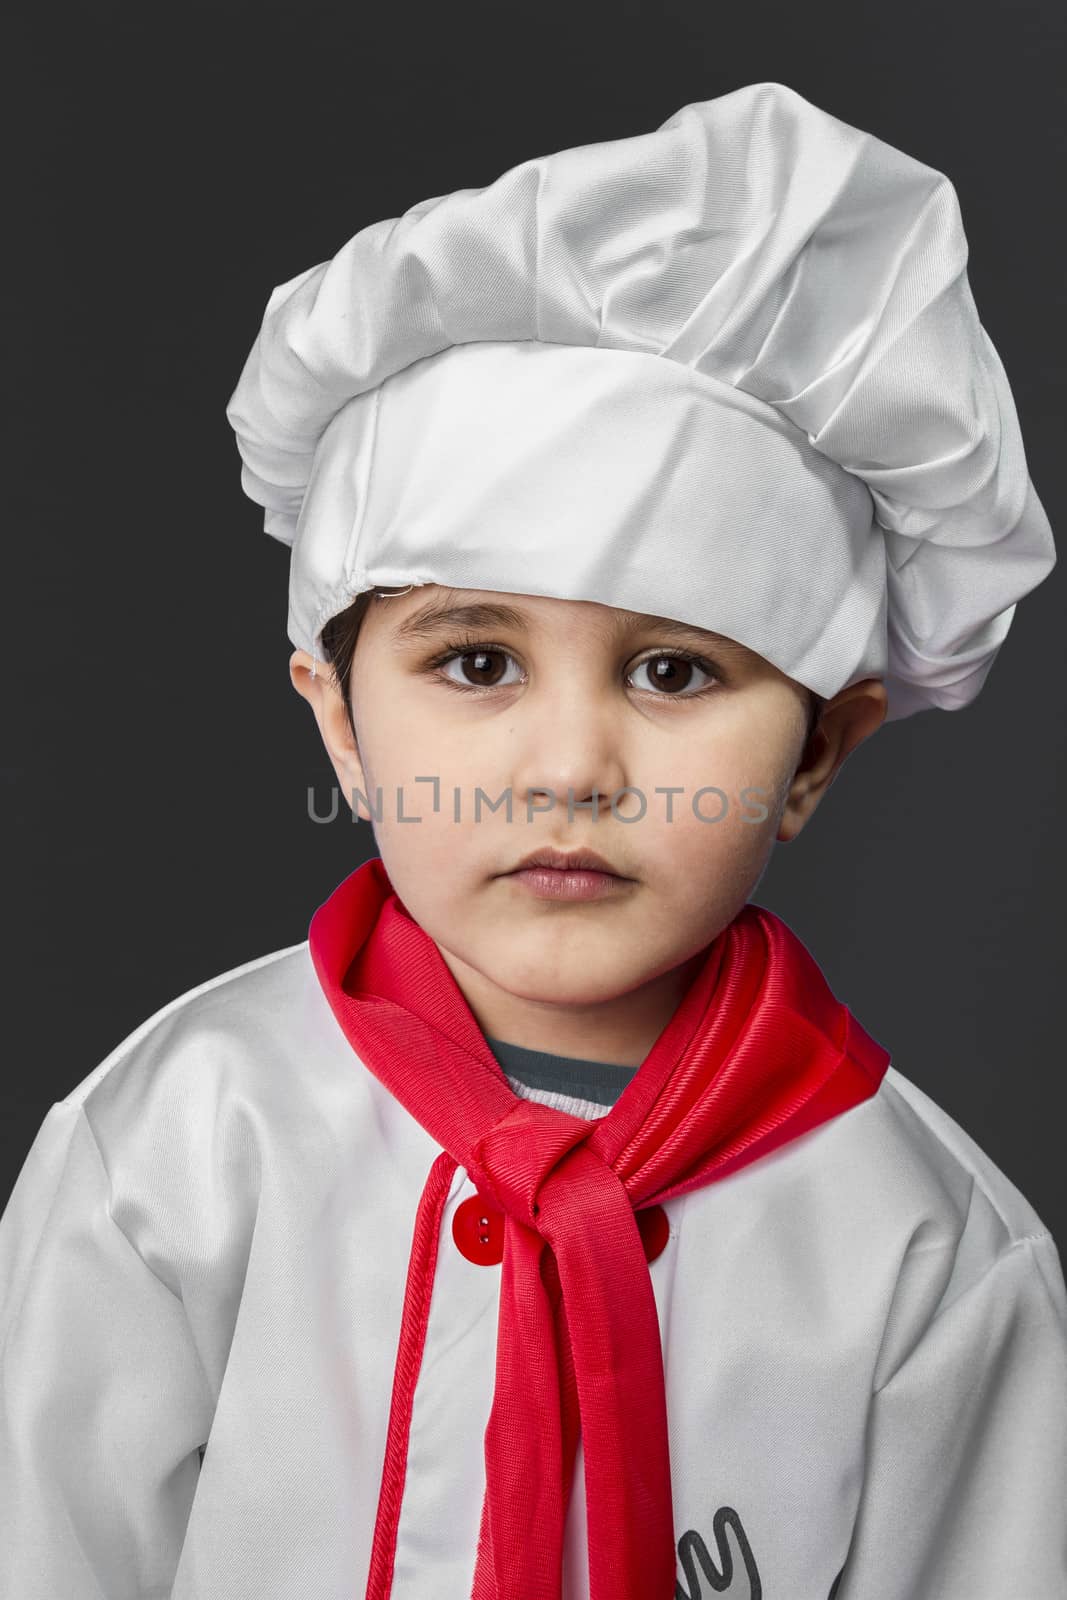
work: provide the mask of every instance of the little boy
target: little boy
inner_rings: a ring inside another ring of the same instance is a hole
[[[1056,1242],[1025,1197],[834,996],[797,935],[752,897],[776,841],[796,838],[850,753],[886,719],[974,700],[1022,599],[1053,566],[1051,530],[1028,476],[1009,386],[970,297],[958,207],[947,179],[772,83],[682,109],[653,134],[557,153],[363,230],[331,260],[275,290],[228,412],[267,531],[291,545],[290,676],[313,710],[345,799],[373,825],[377,850],[314,912],[308,940],[211,979],[152,1016],[45,1118],[0,1225],[0,1600],[692,1600],[711,1593],[744,1600],[1066,1600],[1067,1300]]]

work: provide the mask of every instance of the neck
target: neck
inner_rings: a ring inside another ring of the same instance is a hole
[[[708,954],[705,948],[675,968],[610,1001],[569,1005],[525,999],[502,990],[453,954],[437,946],[483,1034],[508,1043],[551,1054],[632,1067],[640,1066],[676,1010]]]

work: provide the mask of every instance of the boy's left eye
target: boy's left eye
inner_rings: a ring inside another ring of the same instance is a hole
[[[690,686],[693,672],[702,673],[708,678],[714,680],[716,675],[712,665],[687,652],[661,652],[640,662],[630,676],[634,676],[646,668],[652,667],[651,680],[657,694],[665,690],[671,698],[692,697],[688,695],[681,695],[679,691]],[[692,692],[699,693],[709,685],[705,684]],[[639,689],[645,685],[638,684]]]
[[[453,645],[428,663],[430,671],[438,674],[450,687],[474,693],[512,686],[522,681],[522,672],[511,653],[497,646],[467,642]],[[643,692],[661,699],[693,699],[710,687],[708,682],[692,687],[693,673],[701,674],[713,683],[721,680],[713,664],[691,652],[680,650],[662,650],[646,657],[628,672],[627,681]],[[516,668],[518,676],[502,675],[498,669],[499,661],[506,661]],[[633,681],[646,669],[651,669],[648,682]],[[456,667],[462,676],[458,678],[447,671],[451,667]]]

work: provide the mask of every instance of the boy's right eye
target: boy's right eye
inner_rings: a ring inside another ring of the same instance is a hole
[[[439,672],[444,682],[451,687],[475,692],[479,689],[511,686],[522,681],[521,668],[518,677],[507,679],[501,676],[499,664],[501,660],[512,662],[517,667],[514,656],[501,648],[489,645],[466,646],[451,649],[435,659],[429,666]],[[455,666],[461,677],[451,676],[446,669]]]

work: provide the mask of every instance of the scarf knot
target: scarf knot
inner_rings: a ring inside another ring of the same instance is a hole
[[[594,1131],[592,1123],[536,1102],[521,1100],[475,1144],[469,1175],[480,1192],[490,1197],[503,1212],[517,1222],[541,1232],[546,1225],[546,1187],[550,1178],[569,1179],[574,1170],[573,1157]]]

